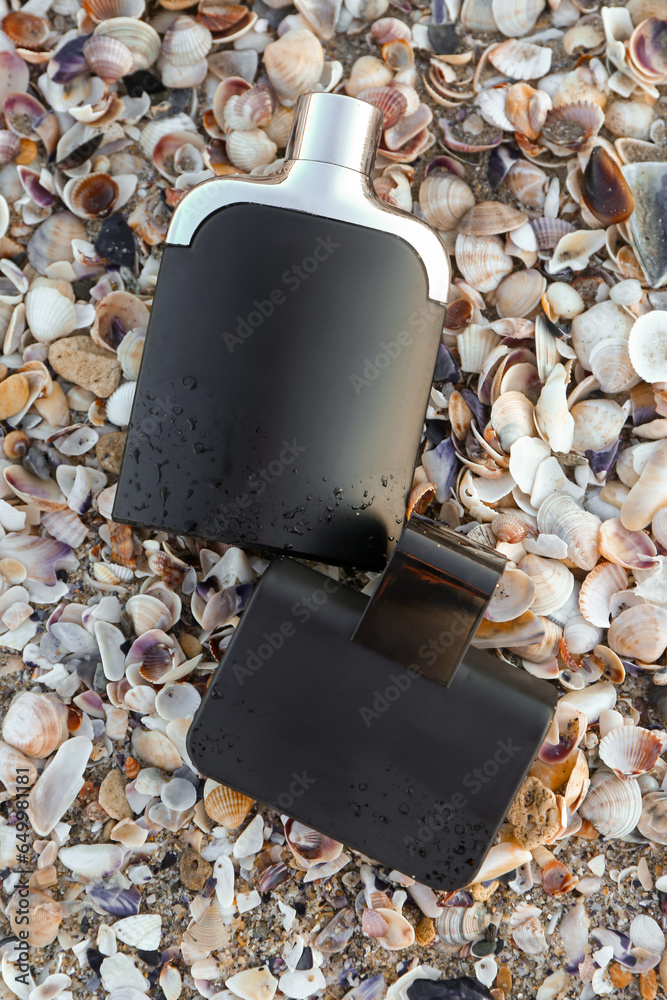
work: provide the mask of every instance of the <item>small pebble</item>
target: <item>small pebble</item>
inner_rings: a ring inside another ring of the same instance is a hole
[[[128,818],[132,818],[133,814],[125,792],[125,786],[121,772],[117,769],[112,769],[105,777],[100,787],[98,799],[99,803],[108,815],[117,820]]]
[[[179,868],[180,881],[187,888],[196,891],[201,890],[205,883],[212,873],[212,868],[211,864],[201,857],[199,853],[193,849],[188,848],[180,855]]]
[[[103,469],[108,472],[117,475],[120,473],[120,468],[127,435],[124,431],[115,431],[104,435],[99,438],[96,444],[96,455]]]

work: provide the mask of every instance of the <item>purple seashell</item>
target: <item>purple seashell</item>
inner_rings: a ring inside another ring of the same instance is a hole
[[[138,915],[141,901],[141,895],[139,890],[135,885],[128,888],[121,888],[104,885],[103,883],[98,883],[88,887],[87,892],[96,905],[108,915],[120,918]]]
[[[430,161],[425,171],[425,176],[429,176],[429,174],[438,171],[446,171],[454,174],[465,181],[466,173],[465,166],[458,161],[445,155],[436,157]]]
[[[18,172],[19,178],[24,189],[30,198],[37,204],[42,207],[48,208],[55,204],[55,196],[42,185],[40,181],[40,177],[38,173],[23,166],[18,166]]]
[[[468,976],[463,976],[445,980],[415,979],[406,989],[408,1000],[492,1000],[492,995],[482,983]]]
[[[263,870],[258,879],[258,889],[260,893],[267,892],[288,879],[290,877],[289,872],[284,862],[280,861],[272,865]]]
[[[446,382],[452,384],[457,384],[461,378],[461,373],[449,349],[445,344],[441,343],[439,347],[433,378],[436,382]]]
[[[631,941],[629,935],[619,931],[613,930],[603,927],[599,927],[591,930],[590,934],[601,947],[611,946],[616,960],[623,961],[630,957]]]
[[[28,579],[49,586],[53,586],[57,583],[56,570],[73,554],[70,546],[51,538],[11,533],[0,539],[0,559],[7,557],[15,558],[25,566]]]
[[[598,482],[603,482],[615,464],[620,447],[620,439],[608,448],[600,451],[586,450],[585,455]]]
[[[83,47],[91,35],[83,35],[66,42],[53,56],[51,63],[57,66],[56,71],[51,78],[55,84],[67,84],[85,73],[89,73],[90,69],[83,55]]]
[[[431,23],[434,25],[442,25],[448,20],[448,11],[444,0],[431,0]]]
[[[430,481],[436,485],[436,500],[441,504],[448,498],[455,483],[459,470],[459,464],[453,440],[449,437],[444,439],[435,449],[424,453],[422,461]]]
[[[494,191],[499,187],[516,161],[521,158],[519,152],[511,148],[506,145],[502,144],[491,150],[488,162],[487,175],[491,187]]]
[[[622,659],[621,661],[624,667],[626,674],[632,674],[634,675],[643,674],[643,668],[639,667],[637,664],[632,661]],[[646,726],[645,728],[651,728]]]
[[[473,413],[479,427],[484,427],[487,422],[486,414],[484,405],[473,391],[467,388],[463,388],[460,393]]]
[[[235,588],[238,599],[237,611],[244,611],[255,589],[255,582],[247,582],[236,586]]]
[[[473,904],[473,900],[471,895],[464,891],[458,891],[444,901],[443,906],[454,906],[471,907]]]

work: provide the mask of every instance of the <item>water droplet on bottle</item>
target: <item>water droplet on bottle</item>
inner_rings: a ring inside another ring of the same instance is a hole
[[[191,390],[195,388],[197,384],[196,379],[192,376],[185,376],[182,380],[182,385],[187,389]]]

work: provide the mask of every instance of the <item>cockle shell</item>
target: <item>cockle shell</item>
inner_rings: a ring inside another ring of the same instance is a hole
[[[529,609],[535,600],[535,588],[534,581],[527,574],[516,568],[506,567],[493,595],[484,616],[491,621],[512,621]]]
[[[630,389],[640,381],[631,361],[628,343],[621,339],[609,339],[593,348],[590,355],[591,371],[600,384],[602,391],[612,393],[618,393]]]
[[[160,37],[155,29],[149,23],[132,17],[120,16],[103,20],[95,29],[93,38],[108,38],[117,40],[123,44],[129,49],[132,56],[132,71],[147,68],[155,63],[160,52]]]
[[[613,620],[609,629],[607,640],[610,647],[620,656],[639,660],[645,663],[654,663],[667,647],[667,609],[647,603],[630,607],[623,611]]]
[[[480,292],[488,292],[497,288],[502,278],[511,273],[513,266],[511,258],[505,253],[502,242],[498,236],[475,237],[459,234],[456,241],[456,258],[457,264],[465,280]]]
[[[475,204],[475,197],[470,187],[456,175],[439,171],[433,171],[424,179],[419,189],[419,203],[426,220],[437,229],[444,231],[454,230],[461,219]]]
[[[36,287],[29,291],[26,297],[26,320],[35,339],[42,343],[50,343],[73,332],[77,326],[77,312],[73,303],[56,289],[51,287]]]
[[[632,778],[651,770],[664,750],[663,739],[655,732],[634,726],[621,726],[610,731],[600,742],[599,751],[600,758],[621,778]]]
[[[271,83],[280,98],[286,103],[291,103],[300,95],[313,89],[322,74],[324,59],[322,47],[316,36],[310,31],[303,29],[296,29],[288,32],[276,41],[269,44],[264,51],[265,68]]]
[[[257,167],[271,163],[275,159],[277,152],[277,146],[266,134],[262,129],[252,128],[241,131],[233,131],[227,136],[226,149],[230,162],[242,170],[249,171]]]
[[[2,725],[2,736],[6,743],[31,757],[46,758],[68,738],[68,728],[67,724],[68,712],[67,706],[52,696],[28,691],[18,695],[9,706]]]
[[[239,827],[252,807],[254,800],[233,789],[221,784],[217,784],[205,795],[204,802],[206,813],[218,823],[227,828],[232,829]]]
[[[498,336],[488,327],[482,328],[472,325],[457,336],[457,345],[462,369],[471,372],[481,373],[487,358],[490,354],[500,343]]]
[[[602,629],[587,621],[582,615],[568,617],[563,630],[563,638],[568,652],[574,656],[579,656],[594,649],[602,638]]]
[[[656,920],[646,914],[640,914],[632,920],[629,930],[632,942],[636,949],[642,949],[654,955],[662,955],[665,950],[666,943],[665,934]]]
[[[162,58],[174,66],[192,66],[205,58],[212,46],[212,39],[211,34],[207,27],[187,15],[179,15],[172,21],[163,38],[161,49]]]
[[[646,794],[643,800],[641,811],[637,824],[640,833],[649,840],[655,843],[667,845],[667,791],[654,791]],[[637,782],[627,782],[628,785],[635,786]]]
[[[610,622],[610,603],[613,595],[627,588],[627,574],[623,568],[610,562],[600,562],[587,576],[582,584],[579,595],[579,607],[584,618],[598,627],[607,628]]]
[[[468,30],[472,32],[493,32],[498,28],[493,13],[492,0],[464,0],[461,12],[461,23]]]
[[[84,55],[89,65],[95,74],[107,84],[114,82],[131,71],[133,64],[132,52],[123,42],[115,38],[95,35],[85,43],[83,49]]]
[[[458,231],[466,235],[478,236],[497,235],[512,231],[525,224],[526,216],[521,212],[500,202],[489,201],[487,202],[479,202],[468,210],[458,224]],[[438,176],[437,172],[428,176]]]
[[[136,635],[140,636],[149,630],[171,628],[173,624],[169,610],[161,600],[151,594],[140,594],[132,597],[127,601],[126,609],[131,618]]]
[[[556,560],[529,554],[521,559],[518,565],[522,571],[532,577],[535,587],[536,596],[531,609],[533,613],[547,616],[560,609],[566,603],[574,588],[574,577],[568,568],[562,563]]]
[[[620,839],[628,835],[636,827],[642,812],[642,798],[640,788],[636,781],[626,781],[609,772],[598,770],[593,776],[589,790],[579,810],[580,815],[591,822],[603,836]]]
[[[645,140],[649,140],[649,128],[654,116],[653,108],[649,104],[639,100],[614,100],[607,104],[604,114],[606,128],[615,136]]]
[[[491,916],[480,901],[470,906],[444,906],[436,922],[436,928],[441,940],[445,944],[459,946],[480,939],[489,925]]]
[[[667,505],[667,441],[662,441],[650,456],[637,482],[633,485],[620,510],[620,518],[624,527],[631,531],[642,529],[648,525],[659,510]]]
[[[579,152],[588,148],[604,123],[604,113],[598,104],[591,101],[582,100],[560,105],[548,111],[545,117],[541,137],[545,144],[559,156],[568,151]]]
[[[568,544],[568,556],[575,565],[586,570],[592,570],[598,561],[598,538],[601,522],[596,516],[582,509],[568,493],[557,493],[545,498],[538,511],[538,527],[541,532],[557,535]]]
[[[513,165],[507,174],[506,183],[512,194],[527,208],[540,211],[544,205],[549,178],[545,171],[536,164],[521,160]]]

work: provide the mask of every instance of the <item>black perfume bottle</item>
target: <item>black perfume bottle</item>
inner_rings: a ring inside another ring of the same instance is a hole
[[[401,529],[442,328],[449,276],[448,256],[437,234],[424,223],[378,200],[370,176],[382,125],[382,114],[369,104],[340,95],[312,94],[300,99],[283,169],[268,177],[226,176],[202,183],[185,196],[174,212],[160,270],[114,510],[114,519],[259,549],[379,570]]]
[[[519,787],[544,738],[553,713],[556,693],[548,684],[469,644],[502,572],[505,558],[415,514],[407,525],[371,599],[291,559],[276,558],[264,574],[188,731],[188,753],[194,765],[204,774],[233,787],[435,889],[454,890],[473,881]]]

